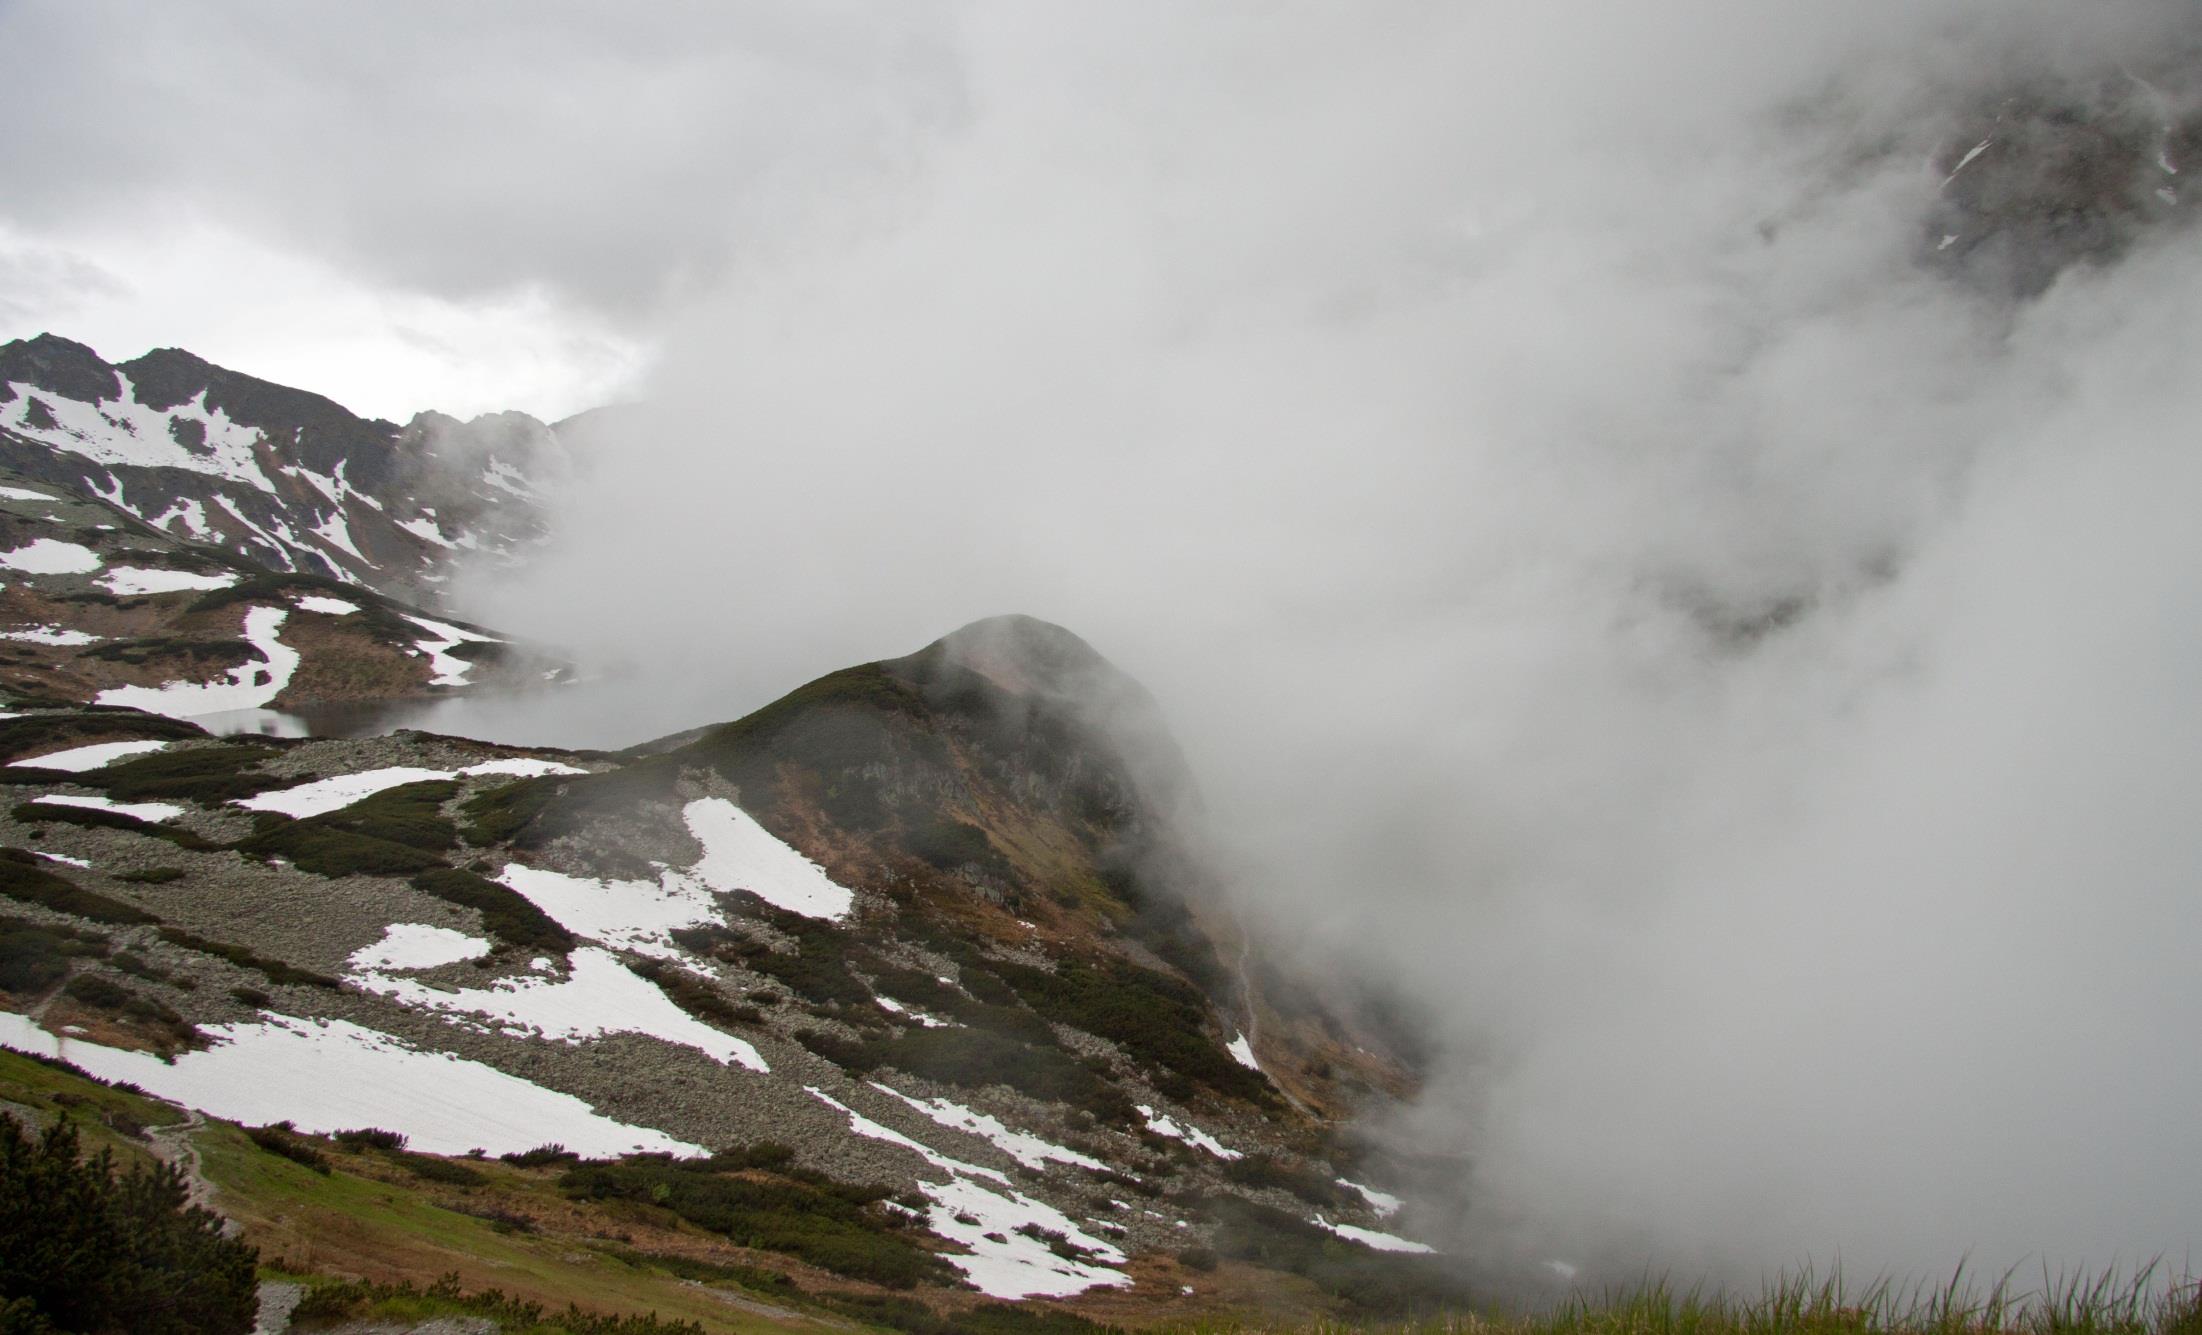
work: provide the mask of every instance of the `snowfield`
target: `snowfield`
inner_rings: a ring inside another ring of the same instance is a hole
[[[157,687],[127,686],[100,691],[94,703],[125,706],[176,718],[266,707],[287,685],[302,659],[298,653],[281,643],[278,634],[287,616],[286,608],[254,606],[245,614],[242,635],[261,655],[261,661],[230,669],[226,680],[204,683],[176,681]]]
[[[117,373],[121,393],[114,399],[91,405],[40,390],[35,386],[11,382],[13,416],[6,426],[51,447],[103,463],[186,470],[239,482],[273,493],[274,487],[262,471],[254,452],[262,436],[257,429],[234,424],[223,411],[207,409],[204,390],[190,401],[163,411],[138,402],[129,376]],[[196,424],[203,432],[203,447],[186,449],[175,429],[179,423]],[[32,425],[32,398],[45,405],[53,419],[53,426]]]
[[[55,539],[40,538],[12,551],[0,554],[0,566],[30,574],[81,574],[100,569],[103,563],[97,553],[79,544]]]
[[[1249,1039],[1242,1033],[1235,1036],[1233,1041],[1227,1045],[1227,1051],[1241,1066],[1260,1073],[1261,1068],[1253,1053]]]
[[[184,808],[166,803],[119,803],[103,796],[45,795],[33,799],[34,803],[74,807],[107,811],[145,821],[156,822],[168,820],[184,814]]]
[[[12,767],[31,767],[76,773],[98,769],[126,756],[144,754],[165,748],[169,743],[162,741],[126,741],[88,745],[45,754],[11,762]]]
[[[170,569],[138,567],[116,567],[96,582],[115,594],[125,596],[187,591],[207,591],[229,587],[237,583],[240,577],[234,573],[202,574]]]
[[[467,675],[472,664],[463,659],[450,655],[448,651],[465,642],[504,643],[498,638],[469,631],[444,623],[402,613],[404,619],[429,632],[433,638],[419,641],[414,648],[430,659],[432,685],[461,686],[469,684]]]
[[[275,812],[296,818],[336,811],[387,789],[414,783],[452,779],[460,776],[501,775],[532,777],[554,774],[578,775],[587,771],[556,762],[526,758],[515,758],[488,762],[455,770],[441,770],[411,767],[390,767],[347,774],[236,800],[232,804],[253,810]]]
[[[726,799],[706,798],[688,803],[682,814],[690,832],[704,847],[704,855],[688,874],[719,893],[746,890],[778,908],[813,918],[837,920],[845,916],[853,903],[853,893],[830,879],[821,867],[763,829],[748,813]]]
[[[79,647],[98,642],[102,637],[77,630],[49,624],[0,633],[0,640],[33,643],[58,647]]]
[[[489,954],[490,943],[452,929],[417,923],[395,923],[385,927],[382,941],[353,952],[347,959],[355,969],[369,972],[422,969],[474,959]]]
[[[1146,1105],[1135,1105],[1146,1121],[1146,1129],[1165,1137],[1183,1141],[1224,1160],[1235,1160],[1243,1157],[1242,1153],[1227,1148],[1212,1136],[1196,1127],[1181,1124]]]
[[[847,914],[854,893],[832,881],[817,865],[771,835],[730,801],[706,797],[686,804],[683,821],[704,850],[697,864],[685,870],[663,869],[656,882],[578,876],[510,863],[495,879],[518,892],[572,932],[609,946],[668,959],[683,958],[670,936],[675,929],[721,921],[716,895],[746,889],[782,909],[831,920]]]
[[[313,1021],[274,1014],[259,1022],[203,1027],[215,1047],[183,1053],[167,1064],[154,1055],[53,1036],[20,1014],[0,1012],[0,1045],[72,1062],[104,1080],[132,1082],[156,1096],[248,1125],[288,1120],[304,1131],[320,1133],[370,1126],[404,1133],[415,1150],[454,1156],[478,1148],[493,1154],[521,1151],[554,1141],[591,1158],[654,1150],[699,1157],[706,1151],[653,1129],[628,1125],[603,1116],[582,1100],[450,1054],[419,1050],[391,1036],[342,1020]]]
[[[899,1100],[940,1125],[971,1133],[989,1141],[1024,1167],[1037,1170],[1052,1161],[1099,1170],[1109,1166],[1087,1155],[1059,1146],[1033,1135],[1012,1130],[990,1115],[979,1113],[943,1097],[921,1101],[881,1083],[871,1082],[873,1088]]]
[[[1338,1236],[1364,1245],[1379,1251],[1420,1254],[1434,1254],[1436,1249],[1428,1245],[1383,1232],[1330,1222],[1321,1215],[1316,1215],[1312,1222]]]
[[[764,1073],[770,1068],[752,1045],[698,1021],[674,1004],[656,985],[634,973],[609,951],[585,947],[572,952],[570,976],[562,978],[541,974],[499,981],[489,988],[448,990],[397,977],[371,964],[348,976],[350,981],[367,990],[418,1008],[486,1020],[489,1028],[572,1042],[622,1033],[642,1034],[696,1049],[721,1062]]]
[[[1058,1233],[1106,1263],[1122,1265],[1127,1258],[1120,1249],[1083,1231],[1075,1222],[1051,1206],[1012,1190],[1004,1173],[959,1161],[858,1113],[812,1086],[805,1091],[848,1118],[854,1134],[906,1147],[949,1176],[945,1182],[920,1181],[919,1188],[929,1199],[928,1227],[939,1236],[970,1248],[968,1254],[946,1256],[976,1287],[993,1298],[1067,1297],[1099,1287],[1123,1287],[1133,1283],[1128,1276],[1105,1266],[1067,1260],[1049,1251],[1044,1241],[1017,1231],[1028,1226]],[[923,1111],[917,1102],[882,1086],[874,1086]],[[1004,1188],[999,1193],[972,1180],[981,1177]]]

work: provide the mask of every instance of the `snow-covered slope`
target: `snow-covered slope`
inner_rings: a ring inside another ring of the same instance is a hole
[[[226,370],[180,350],[162,349],[113,365],[87,347],[49,334],[0,345],[0,464],[68,495],[98,497],[169,535],[216,547],[272,570],[319,575],[433,608],[455,563],[465,560],[517,561],[543,536],[541,502],[568,472],[567,452],[549,428],[521,413],[503,413],[465,421],[425,412],[405,426],[359,418],[328,399]]]

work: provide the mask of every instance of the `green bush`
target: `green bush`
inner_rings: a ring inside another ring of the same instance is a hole
[[[164,926],[158,930],[162,939],[172,944],[223,959],[239,967],[257,971],[277,984],[314,986],[333,990],[342,987],[339,980],[324,974],[260,956],[244,946],[211,940],[182,929]]]
[[[992,966],[1034,1010],[1054,1021],[1115,1041],[1152,1073],[1158,1089],[1176,1099],[1191,1095],[1195,1084],[1225,1095],[1265,1104],[1275,1102],[1274,1092],[1260,1074],[1241,1065],[1205,1033],[1209,1013],[1204,998],[1190,986],[1170,976],[1118,959],[1065,959],[1053,972],[1000,960]]]
[[[423,1180],[452,1186],[469,1187],[481,1185],[486,1179],[482,1173],[461,1163],[418,1153],[401,1151],[392,1153],[389,1157]]]
[[[24,924],[16,927],[12,925],[0,926],[0,991],[21,994],[42,993],[67,976],[69,965],[62,938],[49,931]]]
[[[923,1282],[950,1282],[952,1273],[941,1259],[912,1243],[876,1205],[891,1194],[886,1187],[857,1187],[829,1182],[728,1176],[703,1163],[673,1161],[666,1157],[636,1156],[621,1161],[581,1163],[563,1176],[560,1187],[574,1198],[630,1200],[660,1205],[690,1223],[750,1247],[787,1253],[824,1269],[891,1288],[907,1289]]]
[[[0,895],[66,914],[117,925],[133,925],[159,922],[159,918],[137,907],[80,887],[63,876],[46,870],[35,856],[21,849],[0,849]]]
[[[566,782],[561,776],[544,776],[536,778],[525,778],[486,789],[464,802],[459,809],[462,819],[461,834],[470,845],[483,846],[510,841],[542,813],[563,791]]]
[[[1313,1205],[1332,1207],[1352,1202],[1331,1177],[1319,1172],[1291,1167],[1273,1156],[1255,1154],[1228,1162],[1222,1168],[1224,1179],[1244,1186],[1281,1190]]]
[[[54,822],[88,828],[117,829],[168,841],[188,851],[211,851],[220,847],[185,828],[142,820],[118,811],[56,803],[33,802],[18,804],[11,813],[18,822],[27,824]]]
[[[190,802],[211,806],[304,781],[310,776],[283,776],[249,772],[279,752],[256,744],[227,743],[220,745],[180,748],[127,759],[80,776],[78,781],[104,789],[112,799],[131,802],[148,801]]]
[[[147,884],[166,884],[185,878],[188,874],[185,870],[173,867],[161,866],[117,873],[115,879],[126,883]]]
[[[794,1035],[808,1050],[858,1075],[886,1067],[965,1088],[1002,1084],[1039,1099],[1070,1103],[1111,1122],[1126,1122],[1134,1116],[1130,1103],[1095,1072],[1057,1048],[1034,1046],[984,1029],[966,1028],[913,1029],[894,1037],[847,1041],[822,1031],[804,1031]]]
[[[354,1150],[370,1149],[393,1152],[405,1150],[408,1138],[404,1134],[379,1128],[358,1128],[336,1131],[331,1138],[338,1144]]]
[[[444,865],[442,859],[431,852],[322,823],[318,817],[299,822],[276,817],[259,831],[235,845],[238,851],[264,858],[284,858],[306,871],[335,879],[358,874],[391,876],[410,875]]]
[[[263,1150],[301,1165],[320,1175],[329,1175],[332,1170],[326,1155],[317,1148],[298,1138],[291,1123],[286,1121],[260,1127],[244,1128],[244,1132],[250,1141]]]
[[[299,1327],[371,1316],[383,1305],[410,1316],[425,1306],[444,1314],[487,1318],[497,1329],[569,1335],[705,1335],[704,1328],[693,1322],[662,1320],[653,1314],[609,1316],[585,1312],[570,1304],[564,1312],[552,1311],[535,1302],[508,1296],[496,1289],[465,1293],[454,1272],[423,1289],[408,1281],[390,1284],[361,1281],[342,1281],[312,1286],[291,1315]]]
[[[706,1023],[726,1028],[760,1021],[763,1015],[756,1008],[731,1002],[710,982],[662,960],[637,960],[631,966],[634,971],[651,981],[685,1012]]]
[[[66,1331],[128,1331],[136,1335],[243,1335],[253,1329],[257,1308],[256,1249],[223,1236],[221,1219],[191,1204],[183,1173],[168,1164],[151,1164],[118,1176],[108,1153],[85,1159],[73,1124],[64,1118],[33,1141],[9,1118],[0,1118],[0,1325],[13,1332]]]
[[[931,814],[903,835],[903,845],[911,853],[937,868],[949,871],[968,863],[998,873],[1008,871],[1007,861],[979,827],[960,820]]]
[[[578,1163],[581,1156],[556,1143],[549,1143],[526,1151],[502,1154],[498,1157],[508,1163],[524,1168],[534,1168]]]
[[[495,938],[518,949],[563,955],[576,944],[571,934],[517,891],[471,872],[447,867],[433,867],[412,878],[411,886],[452,904],[474,909],[481,915],[482,929]]]
[[[1301,1275],[1367,1314],[1393,1316],[1468,1307],[1472,1296],[1457,1272],[1457,1263],[1438,1256],[1378,1251],[1340,1237],[1295,1215],[1233,1196],[1214,1196],[1205,1206],[1217,1225],[1214,1246],[1219,1255]]]
[[[410,875],[446,865],[438,854],[457,845],[457,829],[441,813],[440,806],[458,791],[455,781],[435,780],[388,789],[334,812],[294,820],[263,812],[257,832],[233,846],[243,853],[264,857],[285,857],[305,871],[334,878],[355,875]]]
[[[39,753],[102,741],[141,740],[171,741],[206,738],[204,729],[180,720],[126,710],[79,709],[72,706],[70,712],[19,717],[0,721],[0,758],[12,760],[31,752]],[[29,703],[18,698],[9,707],[20,708]]]

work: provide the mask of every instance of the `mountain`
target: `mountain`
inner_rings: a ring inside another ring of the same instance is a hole
[[[1933,157],[1932,167],[1942,180],[1924,230],[1927,255],[1936,266],[1992,291],[2023,297],[2037,295],[2072,265],[2112,262],[2150,231],[2185,221],[2192,212],[2183,174],[2202,164],[2202,111],[2192,73],[2198,67],[2192,53],[2178,51],[2150,70],[2120,69],[2090,83],[2028,83],[1999,87],[1974,99]]]
[[[1146,1319],[1204,1293],[1213,1310],[1394,1311],[1461,1297],[1458,1272],[1405,1234],[1394,1190],[1408,1171],[1354,1141],[1348,1115],[1406,1090],[1413,1074],[1383,1041],[1323,1008],[1321,983],[1302,979],[1288,1004],[1260,997],[1223,954],[1245,946],[1194,845],[1195,786],[1149,694],[1068,630],[1011,616],[970,625],[908,656],[830,673],[743,719],[610,754],[519,750],[409,732],[373,739],[213,739],[184,722],[121,709],[23,708],[0,724],[0,777],[16,792],[0,827],[0,1041],[261,1130],[228,1145],[217,1196],[266,1248],[311,1250],[314,1270],[397,1280],[389,1255],[426,1245],[413,1225],[299,1221],[300,1197],[278,1207],[271,1180],[321,1200],[306,1161],[405,1191],[538,1240],[541,1252],[601,1264],[701,1275],[747,1303],[802,1294],[844,1314],[970,1312],[977,1299],[1054,1299],[1094,1320]],[[468,1150],[518,1161],[465,1167]]]
[[[517,413],[460,421],[425,413],[405,428],[358,419],[324,398],[233,373],[171,349],[112,366],[81,345],[47,335],[0,346],[0,685],[20,699],[126,705],[180,718],[268,710],[328,717],[447,694],[538,686],[564,680],[568,669],[550,655],[443,613],[437,590],[461,561],[517,560],[544,535],[533,478],[558,478],[567,458],[550,430]]]
[[[229,371],[178,349],[158,349],[131,361],[109,364],[84,345],[46,334],[0,346],[0,466],[72,495],[98,497],[162,533],[218,549],[268,569],[316,575],[434,608],[456,559],[517,560],[544,535],[541,502],[571,466],[564,448],[549,428],[522,413],[501,413],[465,421],[425,412],[404,426],[358,417],[324,397]]]

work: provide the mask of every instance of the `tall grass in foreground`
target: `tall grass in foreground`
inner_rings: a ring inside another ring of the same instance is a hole
[[[2010,1271],[1983,1291],[1968,1280],[1962,1268],[1945,1284],[1899,1286],[1883,1279],[1854,1292],[1838,1274],[1823,1279],[1810,1272],[1778,1278],[1758,1298],[1676,1289],[1663,1279],[1597,1297],[1575,1296],[1546,1313],[1526,1315],[1461,1315],[1407,1322],[1329,1322],[1293,1327],[1235,1323],[1195,1323],[1168,1328],[1178,1335],[1258,1335],[1289,1331],[1296,1335],[1667,1335],[2202,1335],[2202,1282],[2189,1277],[2171,1280],[2153,1263],[2129,1274],[2113,1269],[2094,1274],[2044,1275],[2038,1286],[2016,1286]]]

